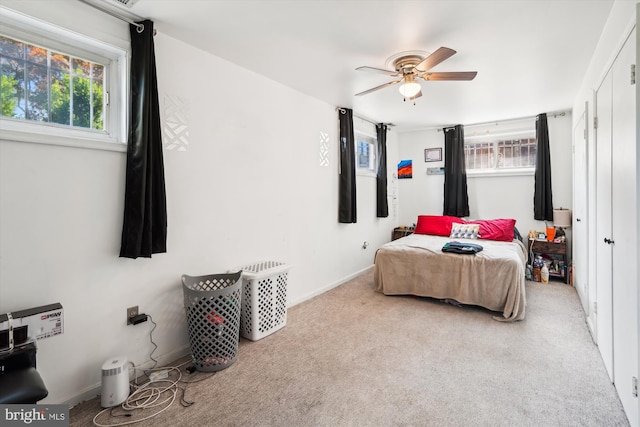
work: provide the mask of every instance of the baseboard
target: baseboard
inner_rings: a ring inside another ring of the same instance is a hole
[[[70,408],[83,402],[94,398],[100,394],[101,390],[101,382],[88,387],[81,391],[80,393],[62,401],[61,404],[67,404]],[[190,347],[187,345],[155,358],[158,362],[158,366],[166,366],[178,359],[187,355],[190,354]],[[154,362],[150,360],[136,366],[141,369],[147,369],[152,367]]]
[[[591,338],[595,345],[597,345],[597,339],[595,326],[591,317],[587,316],[586,318],[586,322]]]
[[[369,266],[343,278],[324,287],[309,293],[301,297],[289,302],[288,307],[291,307],[301,303],[326,292],[349,281],[356,277],[368,272],[374,268],[374,264]]]

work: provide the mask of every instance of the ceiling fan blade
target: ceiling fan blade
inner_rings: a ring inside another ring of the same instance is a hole
[[[395,80],[375,87],[359,93],[355,94],[355,96],[359,96],[367,94],[378,90],[398,83],[402,81],[403,80]]]
[[[425,73],[422,78],[429,81],[464,81],[473,80],[477,74],[476,70],[472,72],[443,72]]]
[[[426,58],[421,62],[415,66],[416,70],[424,72],[427,71],[457,53],[452,49],[444,47],[440,47],[440,48]]]
[[[375,72],[391,76],[397,76],[400,74],[396,71],[395,71],[383,69],[372,67],[365,66],[361,66],[361,67],[356,68],[356,70],[361,71]]]

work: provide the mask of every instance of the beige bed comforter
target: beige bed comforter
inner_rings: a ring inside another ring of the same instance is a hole
[[[524,319],[526,302],[525,287],[525,265],[527,261],[527,249],[520,241],[504,242],[485,240],[469,240],[470,243],[480,244],[484,250],[474,255],[467,255],[444,253],[440,250],[446,242],[455,240],[463,242],[468,240],[436,236],[414,234],[385,244],[376,252],[374,277],[376,290],[387,295],[403,295],[407,294],[442,299],[452,299],[460,303],[476,305],[503,313],[503,317],[493,317],[497,320],[512,321]]]

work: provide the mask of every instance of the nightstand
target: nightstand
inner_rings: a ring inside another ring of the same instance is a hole
[[[567,255],[567,242],[565,241],[558,242],[542,240],[529,240],[529,247],[534,258],[540,254],[545,261],[551,261],[551,265],[549,267],[549,278],[561,280],[568,284],[570,283],[570,268]],[[531,259],[529,263],[533,263],[533,259]]]
[[[400,238],[404,237],[414,233],[414,227],[401,226],[399,227],[394,228],[392,235],[392,241]]]

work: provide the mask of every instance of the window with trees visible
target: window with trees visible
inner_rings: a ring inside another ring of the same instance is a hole
[[[537,143],[534,129],[506,134],[485,135],[465,137],[465,160],[467,171],[474,172],[530,171],[535,169],[536,161],[536,151]]]
[[[2,71],[0,109],[3,117],[68,126],[100,130],[104,130],[104,104],[105,100],[104,81],[105,65],[0,35],[0,62]]]
[[[126,143],[128,55],[125,48],[112,45],[31,17],[2,8],[0,16],[0,128],[4,137],[21,141],[104,148],[100,143],[116,143],[120,147]]]

